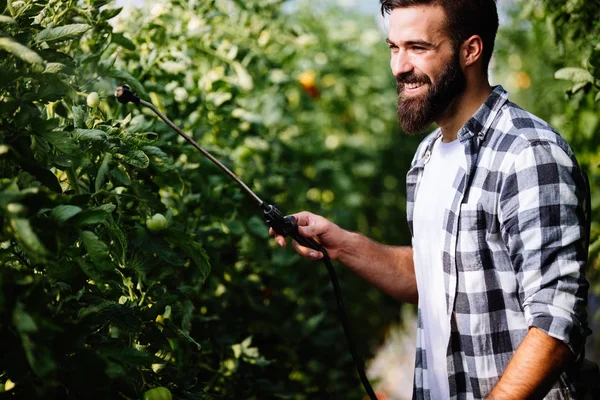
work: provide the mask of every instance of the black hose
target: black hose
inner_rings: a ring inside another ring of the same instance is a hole
[[[316,250],[323,254],[323,261],[327,268],[336,299],[338,308],[338,317],[343,327],[345,335],[354,363],[362,384],[370,399],[378,400],[366,376],[363,363],[357,352],[350,332],[349,325],[337,276],[327,252],[325,248],[318,243],[314,238],[299,235],[297,221],[294,216],[285,216],[277,206],[264,203],[262,206],[266,223],[278,234],[284,236],[289,236],[302,246]]]
[[[343,328],[347,343],[353,359],[357,373],[366,392],[371,400],[378,400],[365,373],[363,360],[359,356],[353,341],[351,334],[339,283],[337,275],[325,248],[313,239],[301,236],[298,232],[295,218],[291,217],[284,217],[291,220],[295,230],[290,232],[290,236],[301,245],[323,253],[323,261],[327,268],[337,304],[338,317]]]
[[[377,400],[377,397],[374,392],[366,375],[364,368],[364,364],[357,352],[351,335],[347,317],[339,284],[336,273],[330,259],[324,251],[323,261],[327,268],[338,306],[338,316],[343,327],[344,333],[358,374],[362,384],[370,399],[373,400]]]

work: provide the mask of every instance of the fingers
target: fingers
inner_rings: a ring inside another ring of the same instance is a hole
[[[314,238],[316,241],[318,236],[327,232],[332,226],[331,222],[321,216],[308,212],[304,211],[292,215],[296,220],[298,227],[298,231],[302,236]],[[307,247],[304,247],[294,240],[292,244],[294,250],[303,257],[313,260],[318,260],[323,258],[323,253]],[[286,240],[284,236],[278,234],[271,228],[269,228],[269,235],[274,238],[275,242],[282,247],[286,246]]]
[[[313,260],[317,260],[322,258],[323,257],[323,253],[316,251],[313,249],[302,246],[295,241],[292,242],[292,247],[293,247],[295,251],[303,257]]]
[[[309,237],[315,236],[325,229],[321,226],[323,221],[328,221],[323,218],[317,215],[313,214],[309,212],[304,211],[295,214],[291,214],[296,220],[298,227],[298,232],[304,236]],[[275,239],[276,243],[283,247],[286,243],[285,237],[277,234],[272,228],[269,228],[269,235]]]
[[[320,252],[316,251],[313,249],[302,246],[295,241],[292,242],[292,246],[295,251],[302,256],[309,259],[316,260],[321,259],[324,255]],[[286,242],[285,237],[276,234],[272,228],[269,228],[269,235],[273,237],[277,244],[282,247],[286,247]]]
[[[279,246],[284,247],[286,246],[286,241],[285,237],[281,235],[277,235],[273,229],[271,228],[269,228],[269,235],[274,238],[275,241]]]
[[[302,236],[309,237],[316,237],[326,232],[330,227],[330,222],[326,219],[322,217],[312,213],[304,211],[293,215],[296,219],[298,227],[298,231]]]

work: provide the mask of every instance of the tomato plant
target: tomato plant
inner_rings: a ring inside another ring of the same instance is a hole
[[[290,212],[306,208],[328,216],[347,227],[395,244],[409,240],[404,224],[388,222],[404,216],[402,180],[417,139],[399,137],[395,121],[393,80],[387,70],[387,52],[381,34],[369,19],[334,9],[319,10],[319,18],[307,7],[286,15],[280,2],[165,1],[148,8],[124,11],[103,0],[35,0],[0,2],[0,322],[0,379],[14,384],[10,391],[21,398],[138,398],[157,387],[167,388],[177,398],[278,398],[358,397],[362,392],[335,313],[335,305],[325,270],[270,242],[259,210],[236,185],[146,110],[118,104],[112,95],[117,85],[128,84],[144,99],[151,101],[264,197]],[[384,327],[397,316],[397,305],[363,282],[340,271],[345,293],[362,293],[346,300],[361,353],[367,355]]]

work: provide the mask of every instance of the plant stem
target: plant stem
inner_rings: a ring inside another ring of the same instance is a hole
[[[12,0],[7,0],[7,7],[12,17],[14,18],[15,16],[14,10],[12,6]]]

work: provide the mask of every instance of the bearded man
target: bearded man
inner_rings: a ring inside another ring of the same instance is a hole
[[[487,71],[499,22],[495,0],[381,0],[382,13],[390,13],[388,43],[391,54],[391,68],[397,82],[399,120],[407,133],[423,131],[434,122],[439,127],[420,144],[407,177],[408,221],[413,237],[412,248],[380,245],[357,233],[343,229],[324,218],[308,212],[295,213],[301,235],[317,238],[331,257],[396,299],[418,304],[417,347],[414,380],[414,399],[562,399],[581,398],[594,391],[582,380],[584,342],[589,333],[586,310],[588,286],[584,273],[587,234],[584,207],[587,186],[569,144],[548,124],[510,102],[502,86],[490,87]],[[308,258],[319,259],[324,255],[294,243],[295,251]],[[285,245],[285,239],[271,232],[278,244]]]

